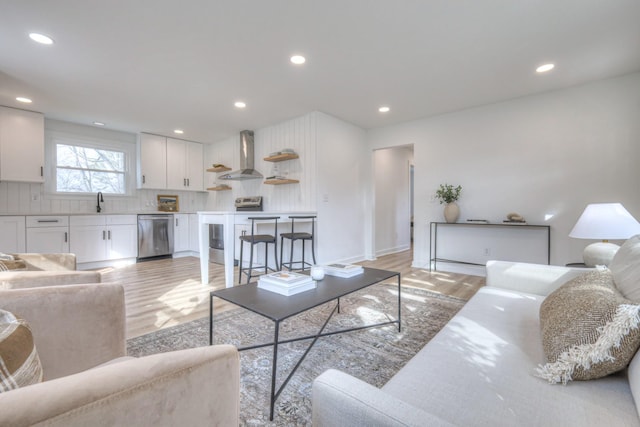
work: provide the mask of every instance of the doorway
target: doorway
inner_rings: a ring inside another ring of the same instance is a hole
[[[373,152],[374,190],[375,209],[374,214],[374,249],[376,257],[412,249],[413,229],[412,231],[413,219],[413,145],[407,145],[376,150]]]

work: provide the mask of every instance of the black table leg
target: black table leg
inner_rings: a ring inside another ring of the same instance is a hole
[[[272,376],[271,383],[270,411],[270,421],[273,421],[274,411],[274,407],[276,398],[275,394],[277,366],[277,353],[278,349],[279,329],[280,321],[275,321],[275,326],[273,348]]]
[[[209,345],[213,345],[213,295],[210,295],[209,298],[210,299],[209,304],[210,313],[209,326]]]
[[[399,273],[397,277],[398,279],[398,332],[401,332],[401,278]]]

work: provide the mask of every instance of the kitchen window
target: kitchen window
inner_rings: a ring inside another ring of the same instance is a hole
[[[108,141],[100,141],[78,137],[71,137],[55,135],[50,140],[49,148],[51,155],[51,168],[49,168],[50,183],[51,187],[49,191],[54,194],[91,194],[99,192],[116,195],[128,195],[132,179],[129,175],[129,164],[133,156],[133,145]]]
[[[117,194],[126,194],[125,179],[125,153],[120,151],[108,150],[69,144],[56,143],[56,192],[92,193],[99,192]]]

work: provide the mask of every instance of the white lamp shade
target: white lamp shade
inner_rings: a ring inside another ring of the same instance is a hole
[[[600,203],[596,204],[589,204],[585,209],[570,233],[569,237],[584,239],[613,240],[625,240],[637,234],[640,234],[640,223],[619,203]]]

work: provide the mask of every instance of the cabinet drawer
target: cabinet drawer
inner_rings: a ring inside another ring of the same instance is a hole
[[[103,226],[106,224],[106,220],[104,216],[96,215],[74,215],[70,217],[70,226]]]
[[[137,225],[137,215],[110,215],[106,217],[107,225],[132,225],[130,224]]]
[[[69,216],[46,216],[26,216],[26,228],[46,227],[67,226],[69,225]]]

